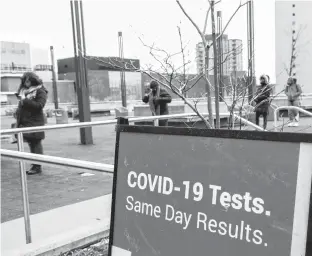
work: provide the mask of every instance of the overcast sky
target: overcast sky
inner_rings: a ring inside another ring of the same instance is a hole
[[[84,0],[85,31],[87,50],[88,55],[107,56],[118,56],[118,31],[122,31],[124,38],[124,56],[130,58],[139,58],[142,64],[154,63],[148,51],[137,38],[142,37],[145,43],[150,45],[154,43],[157,47],[165,49],[169,52],[175,52],[180,46],[177,26],[181,27],[183,41],[188,44],[189,58],[194,61],[196,43],[200,41],[200,37],[194,28],[183,14],[174,0],[161,0],[147,1],[129,0],[125,1],[117,0],[112,1],[104,0]],[[0,25],[1,23],[0,39],[6,41],[27,42],[35,47],[48,49],[50,45],[54,45],[56,58],[73,57],[73,48],[70,5],[68,0],[2,0],[1,5]],[[263,73],[270,74],[273,83],[275,79],[275,42],[274,19],[275,0],[255,0],[255,55],[257,76]],[[226,31],[230,38],[243,39],[244,48],[244,69],[246,69],[247,50],[246,46],[247,40],[247,13],[246,8],[242,8],[235,17]],[[204,24],[205,14],[208,7],[207,0],[180,0],[182,5],[202,30]],[[240,0],[222,0],[222,4],[218,4],[217,9],[222,11],[224,25],[239,4]],[[195,61],[190,72],[196,72]],[[211,32],[211,26],[209,22],[207,32]]]

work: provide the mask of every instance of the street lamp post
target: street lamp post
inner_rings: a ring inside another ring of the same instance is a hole
[[[120,83],[121,93],[122,105],[123,107],[127,107],[126,91],[125,76],[124,65],[125,65],[124,61],[123,44],[123,39],[122,32],[118,32],[119,51],[119,57],[121,61],[122,64],[121,65],[122,67],[120,73]]]
[[[55,63],[54,54],[54,50],[53,46],[50,46],[51,59],[52,73],[53,92],[54,101],[55,109],[57,109],[59,108],[58,99],[58,94],[57,87],[56,76]]]
[[[255,64],[254,43],[254,4],[253,0],[249,0],[247,3],[247,30],[248,50],[248,76],[247,83],[248,89],[247,87],[248,93],[248,101],[250,102],[253,97],[255,84],[256,84],[255,77]]]
[[[87,76],[86,53],[86,48],[84,32],[83,13],[82,1],[72,0],[70,2],[72,22],[73,35],[74,51],[75,59],[76,85],[78,102],[79,120],[81,122],[91,122],[90,104],[88,83]],[[81,144],[86,145],[93,144],[92,130],[91,126],[86,128],[80,128],[80,136]]]

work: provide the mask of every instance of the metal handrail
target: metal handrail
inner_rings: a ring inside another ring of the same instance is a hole
[[[85,169],[97,172],[108,173],[112,174],[114,171],[114,165],[98,163],[94,162],[79,160],[59,157],[43,155],[41,155],[30,153],[11,150],[1,149],[0,150],[1,157],[5,157],[18,160],[29,161],[29,162],[41,164],[41,163],[48,164],[63,166],[68,167],[72,167],[81,169]]]
[[[3,135],[11,135],[19,133],[24,133],[39,132],[58,129],[75,128],[84,128],[86,127],[97,126],[114,124],[118,123],[117,122],[116,118],[115,120],[98,121],[90,122],[83,122],[67,124],[61,124],[42,126],[30,127],[24,128],[6,129],[0,130],[0,134]],[[156,116],[138,117],[129,117],[128,119],[130,123],[142,121],[146,121],[159,120],[165,119],[180,118],[192,116],[197,116],[197,114],[195,113],[184,113],[180,114],[176,114]],[[220,113],[220,116],[228,116],[231,114],[229,113]],[[207,112],[202,114],[204,116],[208,116]]]
[[[278,111],[284,109],[284,110],[288,110],[293,109],[303,113],[307,115],[312,116],[312,113],[306,110],[305,110],[302,108],[294,106],[281,106],[277,108],[274,111],[274,128],[276,132],[277,130],[277,119]]]

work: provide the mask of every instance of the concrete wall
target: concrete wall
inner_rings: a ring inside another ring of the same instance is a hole
[[[71,104],[76,102],[76,95],[73,81],[57,81],[58,101],[60,103],[66,103]],[[48,91],[48,98],[47,103],[54,103],[53,88],[53,83],[50,81],[46,81],[45,80],[44,85]]]
[[[116,101],[121,99],[120,80],[120,72],[116,71],[100,70],[88,70],[88,79],[90,98],[91,102]],[[141,74],[133,72],[125,72],[126,85],[127,91],[127,100],[139,100],[142,98],[141,81]],[[74,72],[63,74],[59,74],[59,79],[61,80],[66,79],[75,81],[76,77]]]
[[[1,79],[1,92],[16,92],[19,86],[20,86],[21,80],[20,76],[2,76]]]

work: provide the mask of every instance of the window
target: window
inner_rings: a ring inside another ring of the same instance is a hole
[[[294,9],[295,5],[295,4],[293,4],[292,6]]]
[[[296,73],[293,73],[293,76],[296,76]]]
[[[293,68],[297,67],[295,66],[297,65],[293,64]]]
[[[292,22],[293,27],[296,23],[295,21],[292,21]]]
[[[292,16],[295,16],[295,13],[293,13]]]
[[[297,33],[295,32],[297,31],[293,30],[293,34]]]

